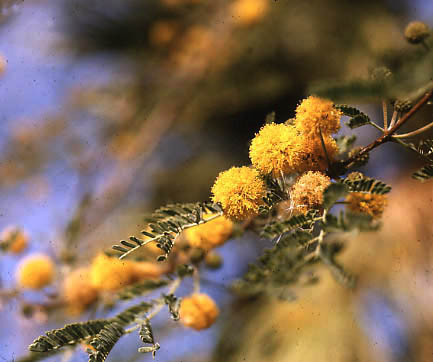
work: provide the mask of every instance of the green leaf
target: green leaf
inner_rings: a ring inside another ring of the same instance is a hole
[[[422,182],[424,182],[432,178],[433,178],[433,164],[431,165],[429,165],[425,166],[414,173],[413,173],[412,177],[415,179],[419,180]]]
[[[123,289],[122,291],[117,294],[118,298],[122,300],[129,300],[141,296],[143,296],[159,288],[166,286],[170,282],[166,280],[151,281],[153,280],[146,280],[141,282],[140,282]]]
[[[362,126],[371,122],[369,117],[364,113],[357,109],[353,107],[345,105],[338,105],[335,107],[341,111],[342,111],[343,115],[351,117],[350,118],[350,120],[345,124],[347,125],[352,129]]]
[[[356,277],[346,270],[342,265],[335,261],[334,257],[336,253],[334,249],[335,246],[332,244],[323,244],[321,248],[320,257],[324,265],[326,265],[330,271],[333,276],[335,280],[344,286],[349,288],[353,288],[356,283]],[[339,248],[338,243],[337,246]],[[340,251],[341,249],[337,250]]]
[[[337,138],[336,141],[338,147],[339,153],[340,154],[345,154],[349,152],[353,147],[356,140],[356,135],[353,135],[349,136],[342,136]]]
[[[168,306],[170,314],[172,319],[176,321],[179,320],[179,311],[180,307],[181,299],[172,294],[167,294],[169,295],[163,295],[164,301],[167,306]]]
[[[177,238],[184,229],[196,225],[207,222],[204,218],[205,214],[213,213],[222,214],[222,209],[220,205],[207,202],[202,203],[171,204],[160,208],[153,212],[150,216],[146,218],[149,227],[151,231],[144,230],[140,233],[151,239],[145,241],[134,236],[129,237],[131,242],[123,240],[119,242],[122,245],[113,245],[112,248],[120,253],[120,260],[149,242],[155,242],[158,247],[165,253],[157,257],[158,262],[166,260],[172,249]]]
[[[271,239],[297,228],[306,227],[311,227],[311,224],[314,223],[318,210],[309,210],[306,214],[302,214],[293,216],[289,219],[284,221],[274,221],[265,226],[261,232],[261,236]]]
[[[379,180],[371,178],[363,177],[365,178],[360,178],[353,180],[347,178],[343,180],[344,184],[348,185],[350,192],[366,192],[376,194],[385,194],[391,192],[391,186],[388,185]]]
[[[125,332],[121,325],[115,322],[112,322],[104,327],[92,340],[90,344],[94,349],[87,348],[87,352],[89,355],[89,362],[101,362],[105,361],[109,353],[114,346],[117,342],[125,333]]]
[[[327,187],[324,192],[323,197],[323,206],[325,209],[329,209],[340,199],[346,196],[349,190],[348,186],[342,183],[333,183]]]
[[[104,327],[110,323],[108,320],[98,319],[100,320],[92,320],[85,322],[70,324],[65,325],[63,328],[53,330],[46,332],[46,335],[38,337],[29,347],[29,350],[33,352],[48,352],[66,346],[76,344],[98,334]]]

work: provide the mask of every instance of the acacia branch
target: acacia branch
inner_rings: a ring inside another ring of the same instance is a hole
[[[431,98],[433,94],[433,89],[425,94],[404,116],[389,129],[384,131],[384,133],[378,138],[360,150],[360,152],[344,161],[337,164],[337,169],[342,170],[346,170],[353,166],[358,158],[368,153],[380,145],[384,143],[392,140],[392,137],[396,131],[400,128]]]

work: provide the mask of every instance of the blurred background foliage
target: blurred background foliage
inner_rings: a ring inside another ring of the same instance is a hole
[[[49,250],[66,273],[68,265],[84,265],[96,252],[141,229],[144,214],[165,203],[208,200],[210,186],[221,169],[248,163],[248,143],[270,112],[275,110],[277,122],[293,117],[296,104],[313,90],[345,81],[366,81],[373,68],[385,65],[398,73],[398,94],[406,95],[432,77],[432,57],[420,59],[423,49],[407,43],[402,34],[407,21],[433,13],[430,1],[379,0],[353,1],[235,0],[225,1],[185,0],[75,0],[52,2],[37,0],[25,2],[0,1],[0,49],[3,58],[0,97],[5,107],[0,122],[0,167],[1,229],[11,223],[24,227],[32,238],[32,250]],[[326,275],[319,286],[302,290],[300,300],[293,303],[265,300],[234,300],[226,287],[267,244],[249,235],[222,248],[225,270],[209,273],[209,289],[220,303],[223,312],[217,327],[201,335],[174,329],[174,324],[161,322],[158,333],[168,338],[159,360],[220,361],[260,360],[279,361],[429,361],[433,353],[433,325],[431,284],[432,256],[432,184],[420,185],[408,180],[409,171],[416,168],[418,160],[388,144],[374,153],[366,174],[380,177],[395,187],[381,233],[351,238],[342,259],[361,277],[356,291],[345,290]],[[7,342],[0,348],[4,361],[23,354],[27,345],[41,331],[65,323],[64,316],[49,313],[43,308],[28,318],[20,313],[28,301],[19,300],[2,304],[1,319],[12,322],[17,342],[0,332]],[[378,98],[342,97],[338,101],[356,102],[374,118],[380,119]],[[124,343],[113,350],[112,360],[147,360],[150,356],[136,355],[135,349]],[[12,285],[16,257],[2,256],[1,275],[4,288]],[[432,117],[431,106],[415,116],[420,125]],[[360,144],[372,141],[376,131],[365,131],[359,136]],[[38,85],[32,85],[32,71],[38,73]],[[45,97],[45,86],[59,96]],[[18,72],[27,80],[19,83]],[[36,61],[42,68],[31,66]]]

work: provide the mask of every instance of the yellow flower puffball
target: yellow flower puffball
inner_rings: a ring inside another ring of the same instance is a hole
[[[200,293],[201,294],[194,294],[190,296],[183,299],[182,300],[179,313],[180,313],[180,320],[183,325],[196,330],[200,330],[208,328],[213,324],[219,315],[219,311],[218,307],[212,299],[208,295]]]
[[[330,178],[319,172],[309,171],[299,177],[291,189],[290,194],[292,204],[295,210],[304,213],[311,209],[318,208],[323,204],[323,192],[331,183]]]
[[[20,287],[30,289],[40,289],[48,285],[53,281],[55,272],[55,264],[49,256],[41,254],[34,254],[24,259],[18,266],[17,271],[17,281]]]
[[[333,102],[328,100],[313,96],[310,96],[301,102],[296,109],[296,115],[294,123],[296,128],[303,134],[310,136],[318,136],[321,132],[323,136],[332,134],[338,132],[341,126],[340,123],[342,112],[334,107]]]
[[[233,167],[226,171],[220,173],[215,182],[212,188],[212,202],[221,203],[225,216],[232,219],[239,220],[243,220],[252,217],[257,216],[259,212],[259,206],[263,204],[263,198],[266,192],[266,187],[257,170],[245,166],[243,167]]]

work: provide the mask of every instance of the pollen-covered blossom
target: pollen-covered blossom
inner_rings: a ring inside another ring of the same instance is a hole
[[[212,249],[225,243],[232,233],[233,229],[233,222],[225,217],[222,216],[215,219],[200,225],[186,229],[184,232],[186,238],[191,246],[197,248],[208,250]],[[204,215],[205,220],[209,218],[214,216],[214,214]]]
[[[226,171],[220,173],[215,182],[212,188],[213,197],[212,198],[213,202],[221,203],[225,216],[234,219],[241,220],[258,215],[259,211],[259,206],[263,204],[263,198],[266,192],[266,187],[257,170],[245,166],[243,167],[233,167]]]
[[[335,108],[332,101],[313,96],[310,96],[301,102],[296,109],[296,116],[294,124],[301,133],[310,136],[318,136],[320,132],[324,135],[329,135],[337,132],[340,128],[340,121],[342,114],[342,112]]]
[[[251,143],[249,155],[253,166],[263,174],[272,174],[277,177],[282,173],[294,172],[294,167],[296,168],[298,161],[297,157],[301,149],[300,146],[301,138],[296,129],[292,126],[284,124],[278,124],[272,123],[266,125],[256,134]]]
[[[346,197],[347,206],[352,212],[363,213],[367,214],[371,216],[375,219],[377,219],[381,217],[385,208],[387,205],[387,199],[386,195],[373,194],[360,192],[352,192]]]
[[[68,312],[72,315],[77,315],[81,313],[98,298],[98,291],[92,284],[89,277],[89,269],[85,268],[79,268],[68,274],[63,283],[63,295],[68,308]]]
[[[219,314],[219,310],[216,304],[208,295],[200,293],[201,294],[194,294],[182,300],[179,312],[180,316],[180,320],[182,324],[188,327],[192,328],[196,330],[200,330],[208,328],[214,323]]]
[[[323,202],[323,192],[331,183],[330,178],[319,172],[309,171],[299,177],[291,189],[290,194],[292,205],[296,211],[304,213],[310,209],[319,208]]]
[[[19,285],[23,288],[32,289],[40,289],[48,285],[53,281],[55,272],[55,266],[52,260],[49,256],[41,254],[34,254],[22,260],[17,269],[17,281]]]

